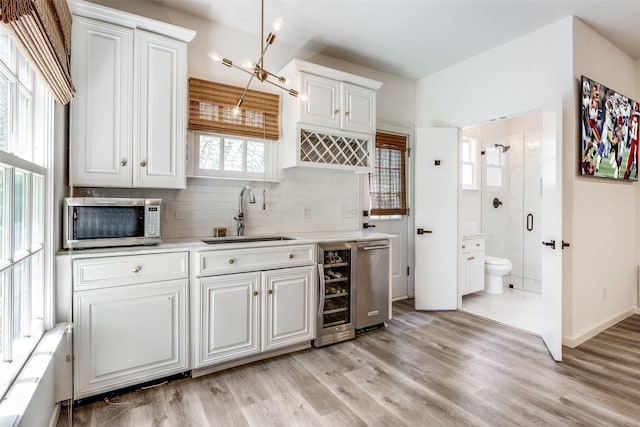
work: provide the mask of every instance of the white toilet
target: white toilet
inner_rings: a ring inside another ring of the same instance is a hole
[[[485,292],[492,294],[501,294],[504,292],[503,281],[503,277],[511,272],[512,268],[511,261],[508,259],[490,256],[485,256]]]

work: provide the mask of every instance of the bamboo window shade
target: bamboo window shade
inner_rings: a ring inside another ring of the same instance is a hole
[[[406,198],[405,154],[407,147],[407,139],[406,135],[401,135],[378,132],[376,136],[374,163],[374,171],[370,176],[371,215],[407,215]]]
[[[14,41],[31,66],[49,89],[56,101],[63,105],[68,103],[73,97],[74,91],[71,79],[69,57],[71,42],[71,14],[66,0],[0,0],[0,17],[8,34]]]
[[[278,140],[280,136],[279,114],[280,106],[280,95],[253,90],[248,90],[244,98],[239,115],[234,116],[232,111],[245,88],[193,78],[189,78],[189,129],[227,134],[271,140]]]

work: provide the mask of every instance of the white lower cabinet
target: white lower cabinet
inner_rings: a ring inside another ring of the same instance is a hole
[[[201,278],[197,280],[197,291],[194,318],[195,337],[194,368],[200,368],[312,340],[314,336],[314,306],[315,296],[313,289],[315,274],[315,266],[305,266],[259,272],[239,273]]]
[[[467,294],[484,290],[484,272],[485,268],[484,261],[485,252],[484,245],[484,238],[477,238],[464,240],[460,246],[458,267],[459,269],[459,296],[467,295]]]
[[[74,302],[73,311],[74,333],[74,399],[80,399],[184,372],[189,370],[188,360],[188,252],[127,256],[101,257],[74,260]],[[163,279],[153,273],[158,257],[176,268]],[[85,282],[92,271],[101,271],[101,280]]]

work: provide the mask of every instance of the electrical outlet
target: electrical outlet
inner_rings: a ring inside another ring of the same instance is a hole
[[[308,205],[304,207],[304,219],[311,218],[311,206],[308,206]]]
[[[606,301],[607,299],[607,288],[605,288],[607,287],[603,288],[603,301]]]

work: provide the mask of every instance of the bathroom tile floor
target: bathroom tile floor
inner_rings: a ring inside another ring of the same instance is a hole
[[[505,292],[500,295],[487,294],[483,291],[470,294],[462,297],[462,306],[461,310],[482,317],[489,319],[540,335],[541,333],[542,306],[541,299],[542,294],[514,289],[505,288]]]

